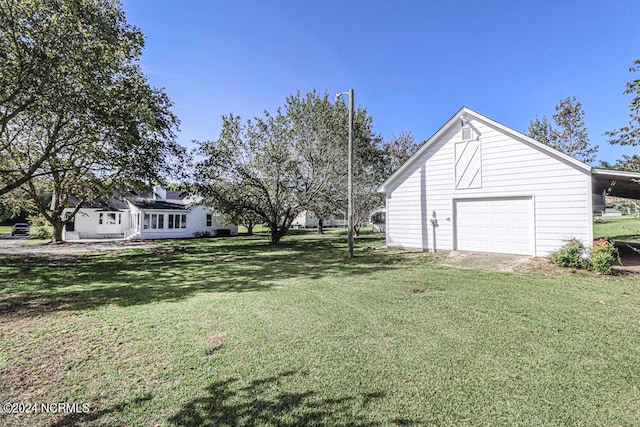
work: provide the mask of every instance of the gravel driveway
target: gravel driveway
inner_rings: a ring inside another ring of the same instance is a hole
[[[0,255],[4,256],[9,255],[18,255],[22,256],[26,255],[55,254],[67,254],[87,252],[115,250],[134,248],[145,248],[158,246],[157,243],[146,241],[141,242],[116,240],[95,240],[83,242],[67,242],[63,244],[53,245],[23,246],[28,236],[12,236],[8,233],[2,233],[0,236]]]

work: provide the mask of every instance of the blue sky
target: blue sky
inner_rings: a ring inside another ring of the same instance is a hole
[[[141,64],[153,85],[165,88],[182,123],[179,140],[188,147],[192,139],[217,139],[222,115],[230,112],[249,118],[277,108],[291,92],[316,90],[332,94],[354,88],[356,105],[365,107],[373,117],[375,130],[385,136],[410,130],[419,142],[428,138],[463,105],[524,133],[535,115],[551,117],[559,100],[573,95],[583,104],[592,144],[600,144],[599,160],[613,161],[625,154],[640,153],[640,147],[610,147],[602,133],[628,123],[630,96],[623,95],[625,82],[635,77],[627,69],[640,54],[640,2],[636,0],[588,1],[466,1],[395,0],[379,1],[318,0],[276,1],[122,0],[129,22],[140,27],[147,39]]]

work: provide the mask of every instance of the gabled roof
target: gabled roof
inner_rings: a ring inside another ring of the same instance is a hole
[[[107,200],[99,198],[91,202],[82,202],[82,208],[96,209],[106,211],[111,211],[128,210],[129,206],[127,202],[123,199],[118,197],[113,197]],[[67,201],[67,207],[76,207],[80,201],[79,197],[74,196],[70,196]]]
[[[129,203],[141,209],[168,210],[187,210],[191,209],[192,201],[187,193],[180,191],[166,191],[166,200],[158,200],[153,192],[149,193],[140,193],[134,190],[129,190],[121,192],[107,200],[99,198],[91,202],[82,202],[82,208],[96,209],[104,211],[109,211],[130,210]],[[67,207],[76,207],[80,200],[78,197],[72,196],[67,201]]]
[[[534,147],[564,162],[588,173],[591,171],[591,167],[563,153],[533,139],[521,133],[498,122],[476,112],[466,107],[462,107],[459,111],[452,116],[438,131],[425,142],[415,154],[411,157],[378,188],[377,192],[386,192],[387,187],[392,183],[415,163],[426,152],[453,126],[459,126],[460,118],[465,118],[472,117],[486,124],[499,130],[503,133]]]

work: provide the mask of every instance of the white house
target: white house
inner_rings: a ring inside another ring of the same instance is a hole
[[[178,191],[169,191],[157,185],[152,194],[140,194],[130,191],[121,196],[112,198],[107,201],[100,200],[90,204],[84,204],[68,224],[63,233],[63,240],[107,238],[148,239],[183,238],[192,237],[198,233],[208,233],[213,236],[224,235],[237,235],[237,225],[225,223],[223,216],[214,214],[210,208],[197,203],[196,199],[189,197]],[[65,215],[71,215],[78,201],[73,199],[68,201],[68,206],[65,210]]]
[[[612,171],[593,168],[467,108],[462,108],[448,121],[399,169],[380,186],[379,191],[386,193],[386,238],[388,247],[415,248],[427,250],[462,250],[545,256],[562,246],[568,238],[577,238],[590,247],[593,240],[592,219],[594,210],[603,210],[605,193],[622,197],[640,198],[639,173]]]
[[[292,222],[292,228],[312,228],[318,226],[318,218],[310,211],[307,210],[300,212]],[[329,219],[323,219],[323,227],[347,227],[347,220],[334,217],[330,217]]]

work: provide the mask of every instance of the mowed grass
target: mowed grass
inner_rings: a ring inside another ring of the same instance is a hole
[[[598,221],[594,223],[594,239],[597,239],[605,237],[616,241],[632,243],[640,243],[640,217],[628,215],[630,216],[606,217],[598,218]]]
[[[270,247],[262,237],[171,241],[158,248],[85,255],[36,258],[9,257],[0,260],[0,395],[5,402],[40,403],[59,402],[89,404],[90,413],[1,415],[2,425],[142,425],[146,426],[303,425],[385,426],[390,425],[640,425],[640,287],[636,277],[606,277],[588,273],[493,273],[440,267],[431,254],[385,250],[380,236],[367,235],[356,239],[356,259],[346,260],[346,238],[340,234],[321,236],[303,233],[285,238],[280,247]]]

